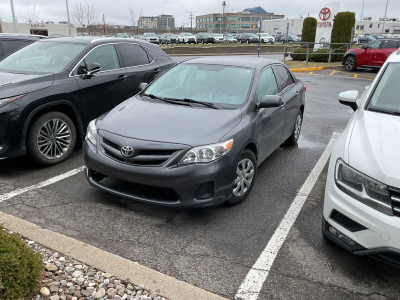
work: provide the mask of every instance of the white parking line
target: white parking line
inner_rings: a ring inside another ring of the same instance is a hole
[[[28,187],[17,189],[8,193],[1,195],[0,196],[0,203],[4,201],[14,197],[32,190],[34,190],[47,186],[62,180],[74,175],[84,170],[84,166],[77,168],[65,173],[49,179],[45,181],[39,183]]]
[[[334,132],[332,137],[323,153],[296,196],[287,212],[265,248],[251,269],[246,276],[238,290],[235,297],[236,299],[257,300],[263,285],[269,274],[269,272],[277,255],[287,236],[292,226],[296,220],[304,204],[307,199],[327,162],[331,153],[334,144],[339,135],[339,133]]]

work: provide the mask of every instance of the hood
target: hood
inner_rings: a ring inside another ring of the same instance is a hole
[[[210,144],[217,142],[234,127],[241,121],[241,109],[232,110],[216,109],[198,106],[193,107],[159,102],[158,100],[151,101],[143,100],[137,97],[133,97],[120,104],[108,113],[102,121],[97,124],[98,128],[112,133],[131,138],[171,143],[184,144],[191,146]]]
[[[48,87],[52,85],[53,81],[53,75],[40,75],[24,74],[4,72],[0,72],[0,99],[28,93],[34,91]]]
[[[373,178],[391,186],[400,188],[400,155],[399,151],[400,147],[400,116],[395,116],[376,112],[364,111],[355,122],[351,136],[349,147],[349,164],[360,171]]]

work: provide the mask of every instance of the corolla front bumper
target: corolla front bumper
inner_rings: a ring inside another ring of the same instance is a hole
[[[213,162],[204,164],[180,165],[176,164],[188,149],[177,150],[166,162],[159,165],[135,164],[119,161],[119,158],[104,150],[101,146],[95,147],[92,143],[85,141],[83,148],[85,163],[87,168],[86,175],[90,184],[112,194],[137,201],[175,207],[197,207],[217,205],[222,203],[231,196],[236,168],[239,158],[228,154]]]

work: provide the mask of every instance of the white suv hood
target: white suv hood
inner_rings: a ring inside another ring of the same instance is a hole
[[[400,116],[391,115],[368,111],[363,111],[355,121],[353,129],[351,134],[348,152],[349,164],[360,171],[373,178],[391,186],[400,188]]]

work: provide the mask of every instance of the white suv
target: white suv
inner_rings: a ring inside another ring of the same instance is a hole
[[[196,44],[197,43],[197,39],[196,38],[192,33],[184,32],[180,34],[179,33],[178,39],[178,43],[185,43],[183,44],[190,43]]]
[[[398,91],[398,85],[400,81],[400,49],[389,57],[373,82],[364,92],[358,100],[358,91],[349,91],[339,94],[339,102],[349,106],[355,111],[348,123],[346,128],[335,144],[330,160],[327,179],[323,212],[323,232],[325,236],[356,255],[369,255],[394,265],[400,266],[400,119],[400,103]]]
[[[267,43],[274,44],[275,42],[275,38],[268,33],[261,33],[256,35],[260,35],[261,37],[260,39],[261,43]]]

